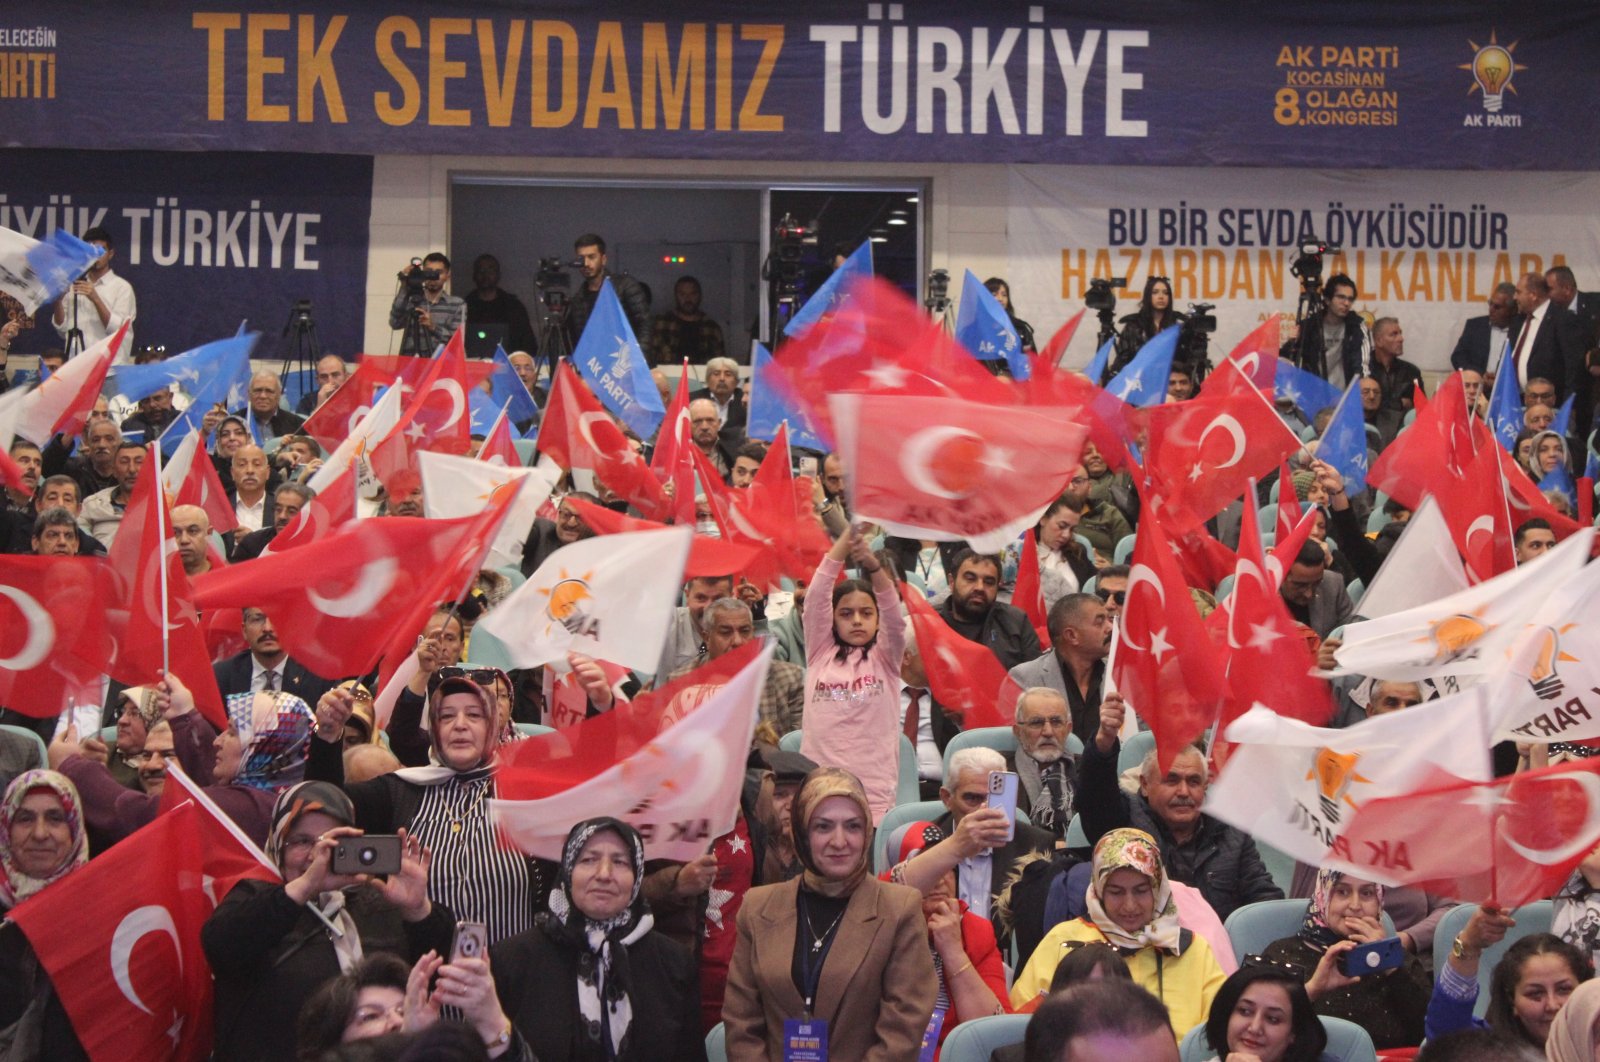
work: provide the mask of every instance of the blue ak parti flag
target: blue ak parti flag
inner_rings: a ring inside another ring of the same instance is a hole
[[[1490,398],[1487,415],[1487,424],[1498,443],[1508,452],[1513,452],[1516,438],[1523,426],[1524,411],[1514,371],[1503,371],[1497,374]]]
[[[1084,373],[1093,384],[1099,386],[1104,376],[1115,346],[1116,336],[1109,337],[1096,352],[1089,363],[1084,369]]]
[[[1321,377],[1280,358],[1277,365],[1274,389],[1275,396],[1292,402],[1300,411],[1304,422],[1310,424],[1317,413],[1338,403],[1342,395],[1337,388]]]
[[[604,405],[619,417],[643,440],[652,437],[664,416],[664,407],[642,351],[608,278],[603,285],[584,330],[572,354],[572,360],[581,375]]]
[[[1549,429],[1563,436],[1568,435],[1570,422],[1574,403],[1575,395],[1569,394],[1558,410]]]
[[[486,437],[503,408],[502,404],[478,387],[469,388],[470,434]]]
[[[1141,347],[1133,359],[1106,386],[1106,391],[1124,402],[1137,407],[1146,407],[1160,404],[1165,401],[1172,362],[1181,330],[1177,325],[1164,329]]]
[[[785,336],[793,336],[839,306],[846,297],[849,285],[856,280],[871,277],[873,273],[871,242],[867,241],[848,257],[844,263],[828,277],[794,314],[783,330]]]
[[[41,306],[59,298],[103,253],[101,249],[60,228],[41,241],[7,228],[0,228],[0,291],[12,296],[22,307],[24,313],[31,315]]]
[[[767,440],[775,439],[780,423],[787,421],[790,447],[815,450],[827,453],[833,450],[832,443],[823,438],[805,413],[787,401],[784,395],[772,385],[771,355],[763,344],[755,343],[752,354],[752,371],[748,415],[747,434],[752,438]]]
[[[237,335],[210,342],[162,361],[141,365],[127,364],[112,367],[108,388],[133,402],[175,384],[192,396],[198,394],[204,383],[234,366],[238,350],[249,351],[254,341],[247,335]]]
[[[207,361],[208,368],[201,373],[197,389],[192,392],[190,404],[173,422],[161,436],[164,452],[172,452],[190,431],[199,429],[206,411],[220,404],[225,410],[233,410],[246,403],[251,374],[250,355],[261,333],[247,333],[209,344],[196,350],[218,347],[224,348],[215,361]],[[171,365],[173,359],[163,364]]]
[[[492,394],[496,405],[509,405],[509,417],[514,423],[538,419],[539,411],[536,401],[518,374],[502,346],[497,345],[493,360],[494,368],[489,378]]]
[[[1577,496],[1576,485],[1569,469],[1564,463],[1557,465],[1543,476],[1538,483],[1538,489],[1542,492],[1559,491],[1576,510],[1576,500]]]
[[[1339,402],[1322,436],[1316,456],[1339,471],[1344,478],[1346,494],[1355,495],[1365,491],[1368,468],[1367,436],[1359,392],[1360,378],[1352,381]]]
[[[971,271],[967,270],[964,277],[955,328],[955,339],[980,361],[1004,360],[1012,378],[1026,381],[1031,373],[1031,365],[1009,316],[1005,309]]]

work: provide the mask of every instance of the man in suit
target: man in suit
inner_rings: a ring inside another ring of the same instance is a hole
[[[1052,645],[1041,656],[1013,667],[1008,674],[1021,688],[1045,687],[1058,691],[1070,706],[1072,729],[1080,734],[1093,732],[1098,723],[1098,716],[1112,634],[1112,626],[1105,603],[1094,595],[1078,593],[1064,596],[1052,607],[1047,618],[1047,629]]]
[[[1496,368],[1509,339],[1511,326],[1516,318],[1515,285],[1501,282],[1492,292],[1488,301],[1488,314],[1467,319],[1450,359],[1453,369],[1472,369],[1485,374]]]
[[[214,665],[214,673],[220,693],[225,697],[239,693],[282,690],[292,693],[313,706],[335,683],[314,674],[297,662],[290,659],[278,638],[272,620],[260,609],[251,607],[243,609],[243,634],[248,647],[246,651]]]
[[[716,404],[719,421],[719,432],[731,449],[744,442],[747,414],[744,392],[739,386],[739,366],[732,358],[724,357],[712,357],[706,364],[706,387],[691,393],[691,399],[709,399]]]
[[[276,374],[266,371],[254,373],[250,381],[248,410],[266,438],[273,438],[297,432],[304,422],[304,418],[280,406],[283,393],[281,382]],[[246,410],[242,409],[235,412],[236,416],[246,416]]]
[[[1013,728],[1017,746],[1013,759],[1019,779],[1019,806],[1024,808],[1035,825],[1063,838],[1075,809],[1076,771],[1075,757],[1066,750],[1066,742],[1071,733],[1071,717],[1066,700],[1056,690],[1037,687],[1023,691],[1016,705]]]
[[[1518,388],[1524,388],[1531,378],[1542,377],[1556,383],[1556,403],[1564,402],[1569,395],[1575,395],[1571,424],[1572,436],[1578,440],[1573,452],[1582,451],[1593,415],[1592,382],[1585,361],[1588,348],[1584,321],[1571,311],[1555,304],[1549,298],[1549,287],[1543,274],[1529,273],[1520,278],[1516,285],[1516,300],[1521,318],[1512,328],[1506,371],[1515,371]]]
[[[1549,291],[1550,302],[1570,311],[1587,320],[1592,331],[1600,319],[1600,293],[1578,292],[1574,272],[1567,265],[1557,265],[1546,271],[1545,276]]]
[[[281,531],[285,530],[314,495],[314,491],[302,484],[294,483],[281,484],[274,492],[272,510],[273,520],[271,525],[245,535],[235,542],[229,558],[234,563],[259,557]]]
[[[1348,622],[1354,615],[1354,606],[1341,575],[1328,569],[1327,556],[1321,544],[1313,540],[1307,540],[1296,557],[1280,588],[1280,593],[1293,619],[1311,628],[1320,639],[1326,640],[1332,631]]]
[[[930,689],[922,657],[912,632],[909,630],[901,667],[900,718],[902,731],[912,743],[917,755],[920,798],[926,800],[938,799],[943,777],[943,755],[950,739],[962,729],[934,697]]]

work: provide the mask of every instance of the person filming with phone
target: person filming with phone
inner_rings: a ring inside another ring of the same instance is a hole
[[[1267,961],[1299,967],[1318,1016],[1350,1020],[1366,1029],[1378,1050],[1418,1045],[1422,1040],[1433,980],[1416,956],[1407,952],[1382,921],[1383,886],[1324,867],[1318,873],[1315,889],[1298,934],[1272,943],[1261,956]]]
[[[326,782],[302,782],[281,792],[274,805],[266,850],[284,879],[277,883],[248,879],[234,885],[205,923],[200,936],[216,982],[214,1007],[217,1060],[276,1060],[295,1057],[295,1021],[303,1005],[324,982],[348,972],[365,957],[386,953],[412,963],[431,950],[449,949],[454,915],[427,897],[431,851],[403,831],[392,837],[365,836],[355,825],[355,809],[346,793]],[[369,868],[367,872],[349,872],[346,863]]]

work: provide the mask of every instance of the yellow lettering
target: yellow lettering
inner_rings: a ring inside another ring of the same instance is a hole
[[[1423,300],[1432,301],[1432,289],[1431,270],[1426,255],[1418,254],[1413,257],[1410,281],[1407,292],[1407,301],[1416,301],[1420,295]]]
[[[1258,298],[1270,298],[1279,302],[1283,297],[1283,285],[1282,276],[1284,269],[1282,252],[1272,252],[1265,250],[1257,250],[1258,279],[1257,284]]]
[[[577,35],[571,24],[560,21],[534,20],[531,31],[533,58],[531,85],[531,125],[535,128],[558,128],[569,124],[576,115],[578,102]],[[549,45],[552,40],[559,40],[561,48],[560,72],[561,76],[561,103],[559,109],[553,110],[549,107]]]
[[[1175,290],[1199,291],[1196,279],[1197,255],[1192,249],[1180,248],[1174,251],[1172,279]],[[1112,275],[1107,273],[1096,273],[1097,276],[1107,276]]]
[[[211,121],[222,121],[225,115],[225,79],[226,33],[241,28],[241,17],[238,13],[197,12],[192,15],[192,28],[207,31],[207,118]]]
[[[1380,263],[1378,299],[1383,300],[1401,300],[1403,296],[1399,269],[1405,258],[1405,252],[1401,251],[1392,255],[1388,252],[1382,252]]]
[[[484,85],[488,125],[495,127],[507,127],[510,123],[525,26],[523,20],[512,20],[508,29],[504,68],[500,65],[495,47],[493,21],[481,18],[476,23]]]
[[[732,78],[733,28],[731,24],[718,24],[716,39],[715,116],[715,130],[726,131],[731,130],[732,102]]]
[[[1062,274],[1061,295],[1062,299],[1076,299],[1085,286],[1088,275],[1086,271],[1086,253],[1081,249],[1074,250],[1063,247],[1061,255]]]
[[[706,28],[702,22],[683,25],[677,64],[673,64],[664,23],[646,23],[643,28],[642,49],[640,119],[641,129],[656,129],[658,91],[661,101],[662,124],[665,128],[675,130],[681,128],[683,106],[687,96],[690,111],[689,128],[702,131],[705,127]]]
[[[248,121],[273,122],[287,122],[290,118],[290,110],[287,104],[265,104],[265,80],[268,75],[282,75],[286,69],[283,56],[269,56],[265,54],[265,35],[269,32],[282,32],[290,30],[290,17],[286,14],[250,14],[247,19],[247,105],[246,116]]]
[[[1253,285],[1248,250],[1234,251],[1229,290],[1229,298],[1254,299]]]
[[[447,108],[447,81],[465,78],[466,66],[464,61],[451,61],[446,59],[449,37],[469,35],[472,31],[472,22],[467,19],[429,19],[429,63],[428,124],[432,126],[448,126],[463,127],[471,125],[471,113],[469,109]]]
[[[1215,249],[1202,250],[1202,282],[1201,298],[1208,300],[1220,298],[1225,290],[1226,258],[1222,251]]]
[[[744,25],[741,29],[741,39],[763,41],[763,49],[740,110],[738,127],[742,131],[762,131],[783,132],[783,116],[779,114],[761,114],[759,109],[783,44],[785,28],[782,24],[765,25]]]
[[[398,35],[407,49],[415,49],[421,45],[421,32],[415,20],[404,16],[391,16],[381,21],[376,31],[375,46],[380,63],[394,80],[400,91],[400,102],[396,104],[393,92],[378,92],[374,94],[374,109],[381,121],[392,126],[407,125],[414,121],[420,111],[421,99],[420,83],[396,52],[394,40]]]
[[[621,22],[603,21],[597,25],[594,55],[586,98],[586,105],[583,126],[590,129],[598,128],[601,110],[615,110],[618,129],[633,129],[635,125],[630,85]]]
[[[347,22],[347,16],[335,15],[330,20],[328,28],[319,41],[315,33],[315,15],[300,15],[297,73],[298,95],[298,121],[311,122],[315,120],[314,96],[317,89],[321,90],[331,122],[343,124],[347,119],[332,57],[332,52]]]
[[[1435,294],[1437,298],[1443,301],[1462,301],[1462,253],[1439,252],[1436,272],[1438,280],[1438,290]]]
[[[1526,253],[1519,256],[1518,276],[1531,273],[1542,275],[1545,271],[1542,262],[1542,256],[1535,254]]]
[[[1140,250],[1132,248],[1124,248],[1119,251],[1123,259],[1123,265],[1115,272],[1126,278],[1130,278],[1130,286],[1135,282],[1131,279],[1138,273],[1142,254]],[[1132,288],[1125,287],[1117,292],[1118,298],[1126,298],[1135,297]],[[1109,275],[1097,273],[1097,277]]]

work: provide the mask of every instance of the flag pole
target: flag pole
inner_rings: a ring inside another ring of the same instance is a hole
[[[160,623],[162,646],[162,668],[164,674],[170,675],[169,597],[167,559],[165,548],[166,526],[166,501],[164,484],[161,477],[161,452],[159,437],[150,443],[151,457],[155,463],[153,479],[155,490],[154,504],[156,511],[158,534],[157,546],[160,593]]]

